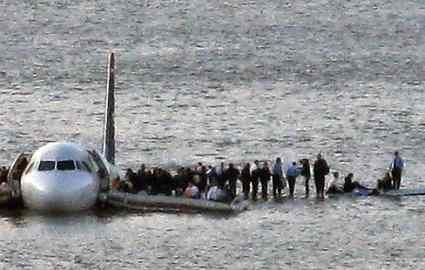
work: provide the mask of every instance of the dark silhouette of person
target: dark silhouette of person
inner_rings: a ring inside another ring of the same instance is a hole
[[[329,174],[329,167],[325,159],[323,159],[321,154],[319,153],[317,156],[317,160],[315,161],[313,170],[314,174],[314,178],[316,189],[317,197],[323,199],[324,199],[324,195],[325,179],[326,175]]]
[[[216,174],[218,183],[218,186],[222,189],[224,189],[226,181],[225,174],[224,162],[221,162],[220,167],[216,170]]]
[[[173,184],[176,196],[182,196],[188,184],[188,180],[186,176],[185,175],[185,168],[183,167],[181,167],[177,169],[177,173],[173,178]]]
[[[200,193],[206,193],[207,189],[208,180],[207,171],[207,166],[203,165],[200,165],[199,171],[197,172],[199,176],[199,182],[197,185],[199,189]]]
[[[283,186],[284,177],[283,174],[283,165],[280,157],[278,157],[272,169],[272,176],[273,192],[273,196],[275,199],[279,197],[280,199]]]
[[[131,168],[128,168],[125,175],[125,180],[131,183],[132,189],[133,191],[137,193],[139,191],[136,189],[137,185],[137,179],[136,175]]]
[[[236,186],[237,180],[240,174],[239,170],[236,168],[235,168],[233,163],[229,163],[229,168],[225,171],[224,175],[225,181],[229,183],[229,187],[231,194],[232,199],[236,197]]]
[[[4,182],[6,183],[7,181],[7,176],[9,171],[8,168],[4,167],[1,167],[0,172],[0,184]]]
[[[355,189],[368,190],[374,190],[362,185],[357,181],[353,181],[354,174],[353,173],[349,173],[344,179],[344,183],[343,190],[345,193],[350,192],[351,192]]]
[[[145,164],[142,164],[138,171],[136,175],[137,179],[135,184],[134,189],[138,192],[142,190],[147,190],[147,176]]]
[[[397,151],[395,151],[393,160],[391,163],[390,168],[393,181],[393,188],[397,190],[400,188],[402,174],[404,167],[404,161],[399,154],[399,152]]]
[[[308,159],[301,159],[300,162],[302,166],[301,175],[302,176],[304,177],[305,183],[305,196],[308,197],[309,195],[309,181],[311,177],[311,171],[310,164]]]
[[[260,168],[260,176],[259,176],[262,189],[262,199],[266,201],[267,201],[268,197],[268,183],[270,180],[272,173],[271,175],[270,169],[268,166],[267,162],[264,162],[262,168]]]
[[[252,179],[250,168],[250,163],[246,163],[248,164],[245,164],[244,168],[242,169],[240,178],[242,183],[242,188],[244,196],[244,198],[246,201],[249,197],[250,189],[251,177]]]
[[[261,170],[260,166],[259,165],[259,161],[255,159],[254,163],[256,167],[255,168],[252,172],[251,178],[252,188],[252,200],[256,201],[257,200],[258,186],[260,178]]]

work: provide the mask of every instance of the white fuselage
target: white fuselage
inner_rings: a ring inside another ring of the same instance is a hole
[[[97,201],[100,190],[100,179],[97,173],[99,169],[96,163],[90,155],[89,151],[78,145],[70,143],[50,143],[36,151],[32,157],[30,162],[21,179],[21,184],[22,198],[25,206],[31,209],[51,211],[75,211],[84,210],[92,207]]]

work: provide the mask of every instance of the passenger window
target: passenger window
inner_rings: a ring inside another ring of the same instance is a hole
[[[71,170],[75,170],[75,168],[74,161],[72,160],[65,160],[63,161],[58,161],[57,164],[57,169],[60,170],[64,171]]]
[[[55,169],[55,161],[40,161],[40,163],[38,167],[38,170],[41,171],[50,171]]]

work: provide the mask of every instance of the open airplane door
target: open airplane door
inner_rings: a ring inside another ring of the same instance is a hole
[[[8,184],[11,189],[11,199],[16,202],[19,202],[21,199],[21,177],[27,166],[30,158],[32,156],[28,155],[30,154],[20,153],[15,159],[9,169],[8,175],[7,176],[7,180]]]
[[[99,176],[100,184],[100,188],[101,192],[108,191],[110,182],[110,175],[107,167],[99,154],[94,150],[91,151],[88,151],[88,152],[95,163],[97,167],[97,171],[96,171],[98,178]]]

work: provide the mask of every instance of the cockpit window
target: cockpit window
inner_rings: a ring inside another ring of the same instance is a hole
[[[75,165],[73,160],[65,160],[61,161],[58,161],[57,164],[57,169],[60,170],[66,171],[67,170],[75,170]]]
[[[55,161],[40,161],[38,168],[39,171],[50,171],[55,169]]]

